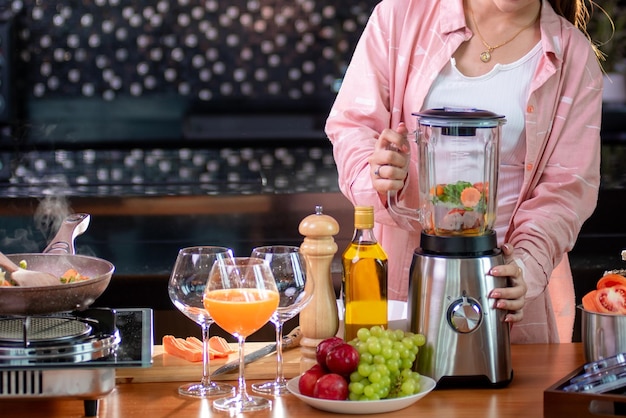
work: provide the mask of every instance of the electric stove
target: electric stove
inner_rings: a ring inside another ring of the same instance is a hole
[[[0,399],[27,399],[56,398],[79,399],[84,401],[86,416],[97,416],[98,402],[115,388],[115,369],[123,367],[150,367],[152,360],[152,310],[147,308],[114,309],[104,308],[92,308],[84,311],[32,316],[0,316]]]

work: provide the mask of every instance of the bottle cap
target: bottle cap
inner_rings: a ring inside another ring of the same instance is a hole
[[[355,206],[355,216],[354,221],[356,229],[370,229],[374,227],[374,210],[372,206]]]

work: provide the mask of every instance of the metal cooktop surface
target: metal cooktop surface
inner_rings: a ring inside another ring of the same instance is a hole
[[[127,367],[147,367],[151,365],[153,341],[152,310],[148,308],[132,308],[111,310],[95,308],[77,316],[73,314],[25,318],[5,317],[0,316],[0,322],[9,327],[0,326],[0,369],[29,369]],[[68,327],[72,329],[62,331],[70,337],[49,336],[51,330]],[[106,319],[112,315],[114,319],[113,325]],[[22,324],[29,324],[23,328],[24,336],[20,328]]]

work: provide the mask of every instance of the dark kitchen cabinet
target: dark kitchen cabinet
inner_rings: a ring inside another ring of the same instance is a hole
[[[626,247],[626,223],[623,218],[626,213],[626,145],[626,107],[619,105],[607,105],[603,112],[602,141],[602,173],[601,187],[597,207],[593,214],[584,224],[575,246],[570,255],[570,262],[572,268],[577,299],[577,304],[581,303],[582,296],[594,288],[598,280],[606,270],[626,269],[626,261],[621,261],[621,253]],[[580,339],[580,316],[577,312],[574,336],[575,341]]]

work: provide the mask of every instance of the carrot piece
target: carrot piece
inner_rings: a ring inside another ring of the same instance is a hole
[[[622,285],[626,286],[626,277],[618,274],[612,273],[608,273],[610,274],[605,275],[598,281],[597,285],[597,289],[599,289],[616,286],[617,285]]]
[[[481,193],[477,188],[473,187],[467,187],[461,192],[460,197],[461,203],[466,207],[472,208],[478,205],[481,197]]]
[[[60,282],[64,284],[69,283],[73,283],[79,281],[87,280],[89,278],[86,276],[81,275],[78,271],[72,268],[69,268],[60,278]]]
[[[12,287],[13,285],[8,279],[4,278],[0,278],[0,287],[3,286]]]
[[[431,196],[438,196],[436,197],[442,196],[445,192],[444,185],[440,184],[436,184],[438,185],[432,187],[430,191]]]
[[[78,271],[72,268],[70,268],[64,273],[62,277],[66,277],[77,276],[79,275]]]

